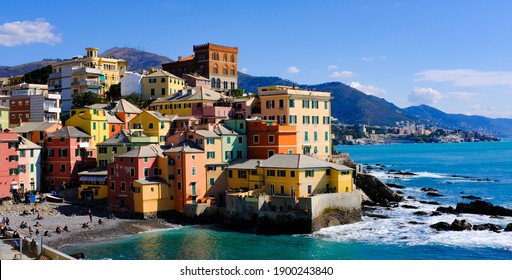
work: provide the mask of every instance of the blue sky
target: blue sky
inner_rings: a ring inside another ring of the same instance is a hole
[[[303,84],[315,84],[333,81],[342,82],[369,94],[384,98],[400,107],[422,104],[427,104],[449,113],[455,113],[512,118],[512,1],[454,1],[421,0],[409,1],[368,1],[364,0],[326,1],[280,1],[276,0],[242,1],[185,1],[100,1],[10,1],[3,4],[0,20],[0,65],[12,66],[47,58],[68,58],[85,53],[85,47],[99,47],[101,52],[112,47],[133,47],[166,56],[172,59],[193,54],[192,45],[210,42],[239,48],[239,70],[254,76],[278,76]]]

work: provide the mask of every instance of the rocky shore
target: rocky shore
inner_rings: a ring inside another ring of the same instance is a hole
[[[171,228],[175,227],[175,224],[169,223],[162,219],[151,219],[147,220],[135,219],[125,214],[116,214],[114,219],[108,218],[110,213],[102,209],[97,209],[91,208],[91,216],[89,216],[89,208],[65,203],[51,203],[47,202],[24,204],[13,204],[9,201],[0,205],[0,217],[9,219],[9,228],[19,231],[21,237],[36,237],[35,230],[39,231],[38,236],[43,237],[43,243],[58,250],[60,250],[67,245],[117,239],[148,231]],[[67,226],[68,231],[63,231],[60,234],[56,232],[57,227],[63,228]],[[20,227],[22,222],[28,223],[26,228]],[[31,235],[29,231],[29,226],[35,232]],[[37,219],[38,215],[44,217],[43,219]],[[38,221],[40,226],[35,226]],[[84,224],[89,225],[89,227],[84,227]],[[45,236],[45,232],[49,233]]]

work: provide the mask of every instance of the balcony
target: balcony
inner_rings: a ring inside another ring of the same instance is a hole
[[[59,94],[47,94],[45,95],[46,99],[56,100],[60,100],[61,99],[61,95]]]
[[[81,142],[80,144],[79,142],[79,147],[82,148],[89,148],[90,144],[89,142]]]
[[[54,113],[59,113],[61,112],[61,108],[52,106],[44,106],[44,110],[45,112]]]
[[[62,78],[62,73],[52,73],[49,75],[49,79],[58,79]]]
[[[130,142],[133,143],[159,143],[158,138],[159,137],[153,136],[128,136]]]

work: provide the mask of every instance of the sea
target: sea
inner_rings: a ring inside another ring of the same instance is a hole
[[[374,145],[354,146],[335,146],[336,151],[347,152],[354,161],[363,165],[366,171],[376,176],[386,183],[393,183],[406,187],[399,190],[406,200],[399,205],[417,206],[417,210],[401,207],[379,208],[371,213],[388,216],[386,219],[364,216],[362,222],[326,228],[310,234],[284,235],[261,235],[251,232],[231,231],[215,225],[179,226],[175,228],[142,233],[118,240],[74,245],[63,248],[64,252],[71,254],[82,251],[91,260],[305,260],[512,260],[512,232],[472,231],[437,231],[429,226],[440,221],[452,223],[454,219],[465,220],[472,224],[494,223],[503,227],[512,222],[512,217],[491,217],[487,215],[465,214],[443,214],[439,216],[418,216],[413,213],[420,211],[430,213],[440,206],[454,206],[461,202],[467,203],[473,200],[461,197],[472,195],[498,206],[512,208],[512,139],[505,139],[500,142]],[[437,197],[428,196],[421,188],[435,188],[441,196]],[[410,172],[415,175],[395,175],[396,170]],[[437,201],[440,205],[425,204],[419,201]]]

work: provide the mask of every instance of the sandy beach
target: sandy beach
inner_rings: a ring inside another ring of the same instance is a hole
[[[162,219],[150,219],[146,220],[138,219],[134,219],[125,214],[115,214],[116,219],[108,219],[109,213],[102,208],[89,208],[82,206],[65,203],[52,203],[48,202],[25,204],[12,204],[10,201],[0,205],[0,215],[2,220],[5,217],[9,219],[9,227],[17,229],[21,236],[37,236],[29,234],[29,225],[34,231],[39,230],[39,235],[44,237],[43,242],[47,245],[56,249],[61,249],[67,245],[79,243],[88,243],[97,241],[117,239],[136,234],[141,232],[175,227],[175,224],[169,223]],[[56,231],[57,226],[63,228],[67,226],[69,231],[64,231],[59,234]],[[27,228],[20,227],[22,221],[27,222]],[[89,222],[91,228],[84,228],[83,225]],[[87,210],[91,210],[92,223]],[[52,236],[43,236],[46,231]],[[38,220],[38,214],[45,218]],[[40,226],[36,227],[36,222],[39,222]],[[101,218],[101,224],[98,222]]]

